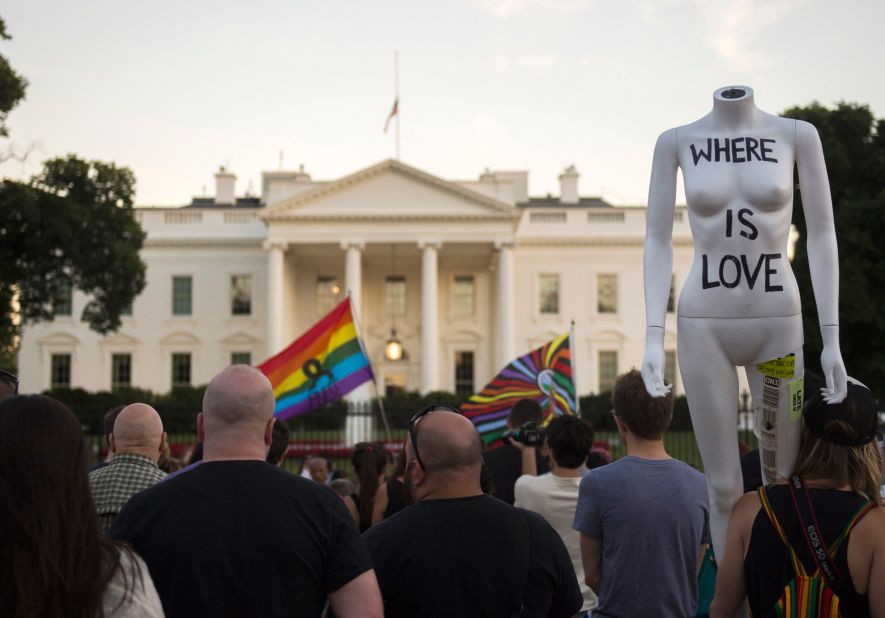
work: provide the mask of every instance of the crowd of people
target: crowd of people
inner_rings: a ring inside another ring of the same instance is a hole
[[[663,439],[674,412],[672,397],[650,398],[638,371],[619,375],[613,391],[613,417],[628,454],[612,463],[594,448],[592,427],[579,417],[561,415],[545,425],[540,442],[519,429],[544,425],[544,411],[532,400],[522,400],[509,412],[507,445],[486,451],[474,425],[456,409],[435,404],[415,412],[401,456],[394,466],[382,443],[356,444],[352,454],[354,478],[334,478],[326,459],[311,456],[297,475],[281,469],[289,434],[273,417],[274,395],[267,378],[254,368],[235,364],[212,378],[196,420],[200,446],[185,467],[168,466],[168,445],[159,413],[137,401],[106,415],[108,459],[91,467],[79,420],[64,404],[43,395],[17,395],[14,375],[2,373],[0,394],[0,616],[130,617],[257,616],[604,616],[637,617],[738,616],[747,606],[753,615],[885,616],[885,513],[880,495],[883,471],[881,447],[876,443],[877,405],[868,389],[853,383],[844,402],[833,406],[813,397],[805,405],[803,439],[793,477],[746,494],[736,507],[726,546],[710,548],[708,486],[703,474],[668,455]],[[699,594],[709,564],[718,565],[713,603],[706,607]]]

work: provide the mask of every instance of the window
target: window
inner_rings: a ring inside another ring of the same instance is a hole
[[[618,311],[618,276],[615,274],[597,274],[597,312],[601,314],[616,314]]]
[[[667,306],[667,312],[671,313],[675,311],[675,276],[671,276],[671,283],[669,291]]]
[[[617,376],[618,355],[616,351],[599,351],[598,356],[599,386],[599,393],[611,392],[614,386]]]
[[[386,300],[387,314],[396,317],[406,316],[406,280],[404,276],[388,276],[386,279]]]
[[[385,397],[389,397],[404,393],[406,388],[406,378],[405,374],[399,373],[394,374],[389,374],[384,376]]]
[[[539,283],[539,313],[544,314],[555,315],[559,313],[559,275],[555,274],[541,274],[538,279]]]
[[[73,289],[70,280],[65,280],[58,285],[57,294],[53,302],[53,311],[56,316],[72,316],[72,297]]]
[[[231,297],[231,314],[235,316],[251,316],[252,278],[250,275],[233,275],[231,278],[231,287],[230,291]]]
[[[336,278],[327,276],[321,276],[317,278],[316,287],[316,310],[318,315],[324,315],[332,310],[340,302],[341,289]]]
[[[172,374],[171,379],[172,387],[187,386],[191,385],[191,353],[172,353]]]
[[[460,317],[473,315],[475,307],[475,284],[473,275],[459,275],[454,277],[453,298],[453,315]]]
[[[132,363],[132,358],[131,354],[126,353],[112,354],[112,369],[111,384],[112,390],[131,387],[132,383],[131,377]]]
[[[179,316],[188,316],[192,315],[192,276],[173,276],[172,315]]]
[[[468,397],[474,393],[474,353],[471,351],[460,351],[455,353],[455,393],[460,397]]]
[[[676,361],[677,359],[675,351],[665,351],[664,380],[665,384],[670,385],[675,385],[676,381]]]
[[[230,358],[230,364],[233,365],[239,364],[244,365],[251,365],[251,352],[232,352]]]
[[[63,389],[70,388],[71,384],[71,354],[67,353],[63,354],[51,354],[51,364],[50,389]]]

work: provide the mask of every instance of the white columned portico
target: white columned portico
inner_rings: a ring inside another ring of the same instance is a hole
[[[422,253],[421,348],[421,392],[425,394],[439,389],[439,354],[438,265],[438,253],[441,243],[437,241],[424,241],[417,244]]]
[[[498,342],[498,367],[501,368],[515,358],[516,354],[514,340],[515,320],[514,279],[514,246],[512,242],[501,242],[496,244],[498,251],[498,270],[497,293],[498,306],[497,310],[498,326],[497,338]]]
[[[285,284],[284,277],[284,265],[286,244],[277,242],[268,242],[264,244],[268,255],[267,284],[267,351],[268,357],[275,355],[283,348],[283,288]]]
[[[354,313],[358,320],[362,318],[361,309],[362,265],[362,252],[364,248],[364,243],[352,241],[341,242],[341,246],[345,253],[345,292],[350,295],[351,303]]]

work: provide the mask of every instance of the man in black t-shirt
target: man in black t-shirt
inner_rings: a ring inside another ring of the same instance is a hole
[[[365,539],[375,565],[388,618],[422,616],[572,616],[581,608],[582,598],[572,563],[559,535],[540,515],[510,506],[493,497],[483,495],[480,488],[481,440],[470,420],[451,411],[431,410],[413,421],[405,451],[407,466],[404,480],[417,502],[366,531]]]
[[[353,616],[383,616],[377,582],[366,547],[345,507],[331,489],[290,474],[264,461],[272,439],[274,398],[270,383],[257,369],[236,364],[217,375],[207,388],[197,423],[199,437],[204,446],[203,463],[194,469],[131,497],[109,532],[110,537],[130,542],[147,564],[168,618],[203,616],[216,618],[254,616],[320,616],[328,599],[337,618]]]
[[[491,483],[491,494],[509,504],[514,504],[514,488],[516,481],[521,475],[530,472],[522,469],[522,452],[508,442],[501,446],[485,453],[484,458]],[[540,426],[544,419],[544,412],[538,403],[531,399],[521,399],[515,403],[508,415],[506,430],[517,429],[530,422]],[[536,464],[536,475],[544,474],[550,471],[549,466],[546,459],[535,452]]]

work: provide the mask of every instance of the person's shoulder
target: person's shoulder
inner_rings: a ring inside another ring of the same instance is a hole
[[[529,475],[525,474],[518,477],[515,483],[515,489],[519,489],[519,488],[531,490],[536,488],[540,485],[545,484],[544,475]]]
[[[852,530],[851,535],[858,535],[862,538],[867,539],[872,543],[878,543],[882,546],[885,546],[885,507],[884,509],[880,500],[878,506],[871,510],[860,519]]]
[[[407,535],[403,531],[410,528],[416,523],[428,523],[433,511],[426,503],[418,503],[404,508],[367,529],[363,534],[363,538],[368,546],[387,545],[389,539],[405,539]]]

